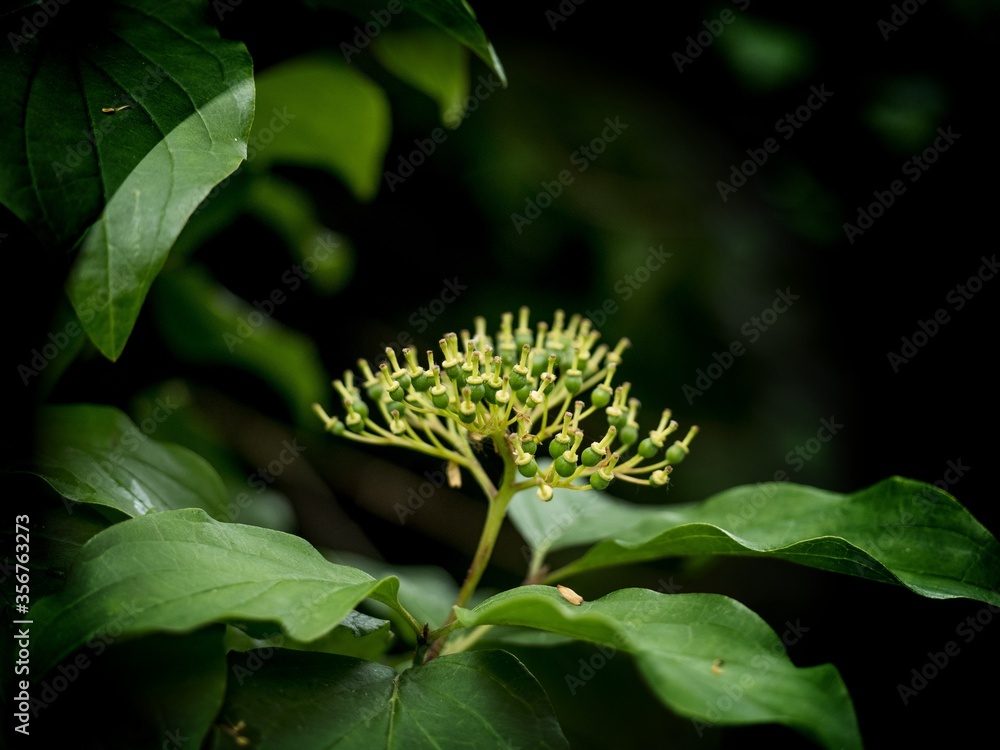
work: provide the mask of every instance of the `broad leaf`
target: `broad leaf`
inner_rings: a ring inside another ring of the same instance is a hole
[[[124,703],[114,702],[128,714],[126,722],[142,724],[151,747],[164,747],[164,737],[189,739],[192,747],[197,747],[210,730],[223,701],[227,683],[227,663],[223,643],[224,627],[212,626],[184,636],[155,635],[125,643],[117,644],[107,654]],[[118,734],[119,727],[108,723],[106,733],[113,736]],[[105,698],[104,711],[107,707],[106,695],[101,695],[95,702],[99,704]]]
[[[342,61],[335,58],[318,57],[314,58],[297,58],[266,70],[257,78],[257,112],[249,145],[248,160],[255,168],[273,163],[321,167],[340,177],[360,201],[371,199],[377,192],[390,133],[390,112],[387,98],[378,86]]]
[[[116,638],[155,632],[185,632],[216,622],[276,622],[287,636],[304,643],[318,639],[346,619],[359,602],[369,596],[396,608],[397,579],[390,578],[379,581],[356,569],[329,563],[301,537],[256,527],[215,522],[201,510],[191,509],[152,514],[124,521],[95,536],[85,546],[62,594],[39,601],[30,613],[39,637],[34,642],[33,661],[40,673],[79,646],[104,633],[114,633]]]
[[[778,636],[756,614],[734,600],[715,594],[668,595],[641,589],[625,589],[577,606],[567,602],[553,587],[525,586],[496,595],[472,610],[456,608],[458,620],[465,626],[512,625],[531,627],[613,647],[632,654],[641,673],[660,700],[676,712],[707,725],[778,723],[790,726],[829,748],[858,748],[862,745],[851,701],[837,670],[831,664],[799,669],[791,663]]]
[[[507,81],[504,69],[492,45],[477,21],[474,12],[465,0],[391,0],[376,8],[364,0],[308,0],[308,4],[319,7],[334,7],[350,12],[363,22],[354,27],[354,36],[341,42],[338,47],[349,63],[357,55],[362,54],[369,45],[389,28],[410,27],[410,19],[396,21],[403,10],[410,10],[449,34],[485,62],[506,86]]]
[[[308,642],[295,641],[272,628],[260,623],[250,623],[244,630],[233,627],[228,628],[226,640],[227,648],[232,651],[245,652],[253,649],[276,648],[328,653],[359,658],[371,661],[381,658],[388,650],[394,640],[389,621],[372,617],[355,611],[350,613],[342,622],[321,638]],[[248,656],[243,668],[252,670],[253,664]]]
[[[380,63],[395,75],[429,96],[438,104],[442,122],[450,128],[458,127],[465,115],[465,104],[469,91],[469,66],[465,49],[449,36],[435,29],[413,29],[396,32],[387,30],[374,41],[373,50]]]
[[[300,293],[305,284],[301,276],[291,268],[278,279],[270,296],[252,306],[212,280],[206,273],[197,269],[184,269],[163,274],[154,289],[153,304],[162,333],[174,351],[184,358],[197,363],[229,365],[254,372],[272,386],[284,397],[296,419],[302,423],[314,422],[310,404],[324,401],[328,381],[314,345],[306,336],[277,322],[271,315],[295,293]],[[317,249],[317,253],[333,252],[331,248]]]
[[[536,549],[554,549],[602,540],[577,560],[556,573],[560,579],[582,571],[673,556],[720,554],[775,557],[822,569],[903,585],[919,594],[933,598],[965,597],[1000,605],[1000,543],[950,495],[922,482],[894,477],[861,491],[845,495],[789,483],[775,483],[738,487],[723,492],[702,503],[664,508],[636,507],[590,493],[566,508],[563,524],[557,515],[558,510],[520,509],[512,512]]]
[[[198,455],[180,446],[158,442],[152,438],[162,421],[169,419],[173,408],[169,400],[157,406],[150,418],[137,425],[115,407],[83,404],[47,407],[42,413],[39,426],[40,440],[35,472],[64,497],[72,501],[112,507],[129,516],[140,516],[151,512],[200,507],[218,519],[226,519],[228,498],[220,478],[213,468]]]
[[[485,62],[497,75],[505,87],[507,82],[503,67],[492,45],[479,25],[471,8],[465,0],[404,0],[404,6],[412,9],[426,18],[467,47]]]
[[[233,171],[246,156],[246,142],[253,111],[252,64],[244,45],[222,39],[204,20],[205,3],[195,0],[161,3],[150,0],[116,0],[99,4],[60,4],[41,32],[29,38],[19,36],[0,52],[0,65],[8,95],[0,109],[0,156],[5,166],[0,173],[0,199],[46,243],[66,247],[75,244],[88,228],[67,285],[68,295],[87,333],[104,355],[115,360],[121,353],[148,290],[188,217],[216,183]]]
[[[401,675],[383,665],[337,656],[278,651],[240,684],[231,681],[222,713],[233,722],[246,722],[239,734],[257,746],[277,749],[321,748],[407,750],[414,748],[464,749],[473,748],[569,748],[547,698],[535,679],[515,657],[503,651],[481,651],[440,657],[426,665],[405,670]],[[231,731],[219,733],[216,748],[238,747]]]

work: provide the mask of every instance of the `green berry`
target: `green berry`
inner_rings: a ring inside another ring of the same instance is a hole
[[[584,466],[591,467],[596,466],[601,461],[604,456],[603,452],[593,447],[598,443],[594,443],[583,451],[581,456],[581,460]]]
[[[418,392],[426,392],[433,384],[433,378],[428,375],[425,370],[412,378],[412,387]]]
[[[352,405],[353,410],[359,413],[363,418],[367,418],[369,416],[370,412],[368,404],[359,398],[353,400]]]
[[[553,458],[557,458],[563,455],[563,453],[570,449],[572,444],[568,441],[563,441],[557,438],[553,438],[548,445],[548,449],[549,455]]]
[[[600,472],[592,473],[589,478],[590,485],[597,490],[604,490],[610,485],[610,479],[605,478]]]
[[[536,454],[539,445],[537,439],[533,436],[526,436],[522,443],[522,448],[524,452],[532,455]]]
[[[613,407],[608,407],[605,411],[607,418],[608,424],[615,427],[620,432],[626,427],[628,418],[627,414],[620,409]]]
[[[603,408],[608,406],[611,402],[613,394],[612,390],[607,386],[602,383],[596,386],[591,393],[591,404],[597,408]]]
[[[536,475],[538,470],[538,466],[535,460],[531,459],[530,461],[517,466],[517,469],[520,474],[525,477],[531,477]]]
[[[566,458],[565,453],[555,459],[554,464],[555,469],[558,474],[563,477],[569,477],[576,471],[577,465],[575,461],[571,461]]]
[[[622,446],[627,446],[633,444],[638,438],[638,427],[632,425],[626,424],[619,432],[620,441]]]
[[[446,409],[448,406],[450,401],[447,387],[443,386],[437,387],[437,386],[430,389],[432,401],[433,405],[440,409]]]
[[[666,451],[666,459],[669,464],[678,464],[684,460],[690,450],[678,440]]]
[[[570,369],[566,373],[563,379],[563,384],[568,392],[572,394],[576,394],[582,389],[583,383],[582,373],[578,370]]]
[[[513,391],[519,391],[527,385],[527,375],[528,373],[526,369],[521,369],[519,365],[515,365],[510,372],[509,379],[510,386]]]
[[[640,442],[637,451],[639,455],[646,459],[650,459],[654,458],[660,449],[652,439],[647,437],[647,438]]]

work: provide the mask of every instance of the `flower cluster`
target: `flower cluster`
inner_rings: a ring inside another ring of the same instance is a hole
[[[672,467],[685,458],[698,427],[691,427],[686,437],[667,446],[667,438],[678,429],[669,409],[662,412],[658,426],[639,441],[638,400],[629,396],[630,382],[614,383],[628,340],[622,338],[614,348],[598,342],[600,335],[589,319],[557,310],[551,325],[543,321],[529,327],[530,310],[522,306],[515,322],[513,313],[505,313],[495,337],[488,335],[484,317],[475,318],[474,332],[448,333],[439,341],[441,362],[430,349],[423,364],[414,349],[403,348],[401,363],[392,347],[385,350],[387,357],[374,372],[367,361],[359,360],[360,382],[350,370],[333,383],[346,410],[343,418],[330,416],[317,404],[314,408],[330,432],[361,442],[405,447],[444,458],[468,469],[480,468],[471,446],[489,439],[511,470],[523,478],[513,489],[536,485],[540,499],[550,500],[553,487],[605,489],[613,479],[656,486],[667,485]],[[602,410],[608,426],[599,440],[586,441],[582,421]],[[542,450],[553,460],[542,469],[537,462]]]

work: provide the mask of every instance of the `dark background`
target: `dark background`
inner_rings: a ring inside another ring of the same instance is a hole
[[[996,162],[990,144],[997,9],[993,2],[925,3],[886,40],[876,23],[894,13],[890,3],[858,7],[693,3],[674,8],[586,0],[552,30],[545,13],[559,4],[477,4],[476,10],[510,76],[509,88],[491,94],[407,182],[361,206],[334,179],[302,169],[285,171],[315,194],[326,223],[352,239],[356,260],[351,282],[336,295],[297,295],[275,317],[314,338],[329,373],[338,373],[406,331],[425,347],[483,314],[495,328],[501,312],[530,304],[536,319],[550,319],[554,308],[589,312],[612,298],[619,310],[600,328],[606,339],[632,338],[624,369],[646,407],[644,427],[667,405],[683,424],[703,427],[688,461],[676,471],[668,501],[695,501],[734,484],[768,481],[789,465],[785,455],[814,436],[824,417],[844,426],[792,479],[840,492],[864,488],[891,474],[940,481],[952,461],[968,470],[949,490],[994,534],[1000,526],[990,474],[996,453],[995,278],[957,312],[947,296],[992,257]],[[798,621],[809,633],[788,649],[797,665],[835,663],[849,688],[869,747],[897,746],[942,732],[959,741],[992,724],[970,707],[995,695],[991,669],[998,655],[995,615],[972,601],[931,601],[895,588],[778,563],[732,559],[713,566],[652,566],[579,579],[574,587],[591,599],[624,585],[650,586],[670,575],[685,590],[727,593],[760,614],[779,632]],[[471,494],[443,491],[403,527],[392,508],[432,465],[404,455],[356,450],[293,421],[283,401],[247,374],[173,359],[145,313],[122,359],[114,365],[85,356],[49,396],[51,401],[105,401],[134,411],[136,400],[166,380],[189,384],[194,405],[228,440],[248,471],[269,455],[263,445],[293,431],[310,446],[310,476],[288,475],[276,487],[297,510],[296,529],[316,544],[384,557],[393,562],[434,562],[462,576],[478,532],[482,504]],[[728,748],[749,738],[796,747],[800,736],[775,728],[745,728],[695,739],[689,722],[673,720],[652,700],[623,658],[586,687],[607,697],[606,732],[575,733],[561,676],[590,651],[566,652],[544,678],[575,745],[609,746],[624,721],[639,742]],[[351,38],[353,21],[331,13],[333,33],[302,10],[275,14],[249,5],[225,20],[224,32],[247,42],[259,73],[284,58]],[[246,216],[197,252],[221,282],[248,300],[264,298],[290,263],[277,240]],[[617,115],[630,128],[520,235],[509,218],[570,163],[570,155]],[[384,84],[393,104],[394,128],[387,169],[437,126],[435,106],[361,57],[356,64]],[[801,298],[703,395],[688,403],[681,389],[741,335],[742,325],[770,305],[776,289],[789,288]],[[725,203],[715,184],[771,136],[781,148]],[[871,228],[849,243],[842,226],[899,178],[907,189]],[[896,688],[954,639],[961,653],[905,706]],[[896,373],[886,356],[943,307],[951,320]],[[834,94],[790,140],[775,134],[775,121],[807,100],[812,85]],[[511,586],[524,574],[519,539],[511,530],[502,539],[490,585]],[[614,286],[660,244],[673,257],[626,301]],[[962,136],[914,183],[902,164],[931,145],[940,126]],[[25,301],[12,289],[7,299],[26,352],[49,330],[47,313],[14,317]],[[673,58],[727,8],[735,17],[681,73]],[[412,319],[454,277],[469,288],[422,332]],[[12,262],[10,279],[35,278],[52,260],[24,240]],[[978,614],[990,623],[968,644],[955,633],[961,622]],[[59,283],[38,286],[32,308],[48,311]],[[11,450],[24,453],[31,440],[20,430],[11,433]],[[636,502],[660,501],[655,492],[618,492]],[[31,409],[16,389],[14,406]],[[473,79],[488,72],[474,59]]]

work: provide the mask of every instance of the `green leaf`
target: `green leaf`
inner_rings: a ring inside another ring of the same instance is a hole
[[[445,31],[472,51],[496,73],[503,85],[507,85],[506,73],[492,45],[479,25],[471,8],[465,0],[403,0],[404,7],[412,9]]]
[[[187,738],[195,748],[209,732],[223,702],[227,683],[227,662],[222,643],[224,631],[223,626],[212,626],[184,636],[159,634],[117,645],[108,652],[110,666],[114,671],[125,704],[116,703],[127,711],[131,720],[143,721],[152,747],[163,747],[164,737]],[[110,735],[118,728],[109,725],[105,731]]]
[[[324,168],[343,180],[359,200],[369,200],[376,194],[381,179],[383,162],[390,136],[390,113],[388,101],[382,89],[339,59],[325,57],[307,58],[299,57],[266,70],[257,78],[257,112],[246,158],[257,168],[274,162]]]
[[[442,626],[449,613],[458,593],[459,587],[452,576],[442,568],[428,565],[394,565],[355,554],[338,552],[328,553],[327,557],[336,563],[350,565],[378,578],[394,576],[400,580],[400,600],[412,616],[420,623],[429,623],[431,630]],[[414,634],[404,631],[403,636],[414,643]]]
[[[353,264],[353,253],[345,237],[334,232],[322,224],[310,194],[290,181],[269,174],[253,176],[249,192],[248,209],[258,221],[265,223],[277,234],[283,238],[292,255],[302,267],[310,285],[319,292],[329,294],[341,289],[349,279]]]
[[[157,442],[151,438],[160,423],[152,418],[143,421],[141,428],[120,411],[109,406],[79,404],[47,407],[42,412],[39,427],[39,453],[36,459],[36,473],[65,498],[73,501],[111,507],[129,516],[140,516],[148,513],[183,508],[201,508],[220,520],[227,517],[227,496],[220,478],[213,468],[198,455],[180,446]],[[171,405],[167,403],[155,413],[161,421],[170,418]]]
[[[296,536],[256,527],[216,522],[199,509],[189,509],[152,514],[124,521],[96,535],[86,544],[62,594],[39,601],[31,611],[38,637],[34,642],[33,664],[43,671],[82,644],[106,632],[128,637],[155,632],[187,632],[215,622],[276,622],[287,636],[302,642],[317,640],[346,619],[359,602],[368,596],[397,608],[395,577],[379,581],[358,570],[329,563],[304,540]]]
[[[149,288],[188,217],[214,185],[234,170],[246,155],[246,142],[253,111],[252,64],[244,45],[222,39],[204,20],[205,3],[192,0],[164,4],[148,0],[118,0],[101,4],[61,5],[42,32],[28,39],[20,37],[0,51],[0,66],[8,93],[0,109],[0,156],[5,166],[0,175],[0,199],[48,245],[71,246],[86,232],[67,284],[67,293],[88,335],[108,359],[119,357]],[[129,107],[109,114],[102,109]]]
[[[457,619],[465,626],[512,625],[531,627],[601,644],[633,654],[637,666],[659,699],[673,710],[707,725],[778,723],[790,726],[829,748],[860,748],[861,740],[851,701],[837,670],[831,664],[799,669],[789,661],[780,639],[756,614],[734,600],[715,594],[668,595],[641,589],[625,589],[577,606],[570,604],[551,586],[524,586],[496,595],[472,610],[456,608]]]
[[[181,357],[198,363],[228,365],[256,373],[284,396],[299,424],[310,424],[315,421],[310,404],[325,400],[327,378],[314,345],[308,337],[279,323],[219,285],[200,269],[188,268],[163,274],[154,289],[153,304],[161,332],[173,350]],[[266,311],[268,304],[275,310],[305,285],[302,278],[291,269],[282,274],[270,297],[259,302]]]
[[[930,599],[964,597],[1000,605],[1000,543],[948,493],[918,481],[892,477],[864,490],[845,495],[789,483],[750,485],[727,490],[701,503],[666,508],[634,507],[606,497],[586,497],[589,507],[568,506],[566,526],[549,519],[549,535],[540,545],[552,549],[605,539],[557,573],[560,578],[588,570],[673,556],[722,554],[770,557],[885,582],[898,583]],[[536,540],[546,521],[531,520],[544,511],[519,509],[514,515]],[[603,522],[606,531],[598,537]]]
[[[465,116],[465,103],[469,93],[469,68],[465,49],[449,36],[435,29],[426,28],[401,31],[385,31],[373,42],[373,51],[381,64],[395,75],[431,97],[439,106],[442,122],[450,128],[457,128]]]
[[[496,747],[569,748],[547,698],[535,679],[516,658],[503,651],[482,651],[439,657],[426,665],[405,670],[401,675],[383,665],[330,655],[277,652],[240,684],[230,683],[222,714],[246,725],[241,734],[257,746],[279,749],[322,748],[403,750],[434,747],[441,750]],[[229,735],[220,732],[216,748],[237,747]]]
[[[229,627],[227,634],[227,646],[229,650],[244,652],[254,649],[278,647],[288,649],[335,654],[359,658],[371,661],[382,658],[394,641],[389,621],[372,617],[355,611],[350,613],[344,620],[324,636],[309,642],[298,641],[284,636],[281,632],[263,633],[263,637],[256,637],[240,629]],[[248,630],[256,631],[260,627],[248,627]],[[248,661],[245,668],[253,667]]]

